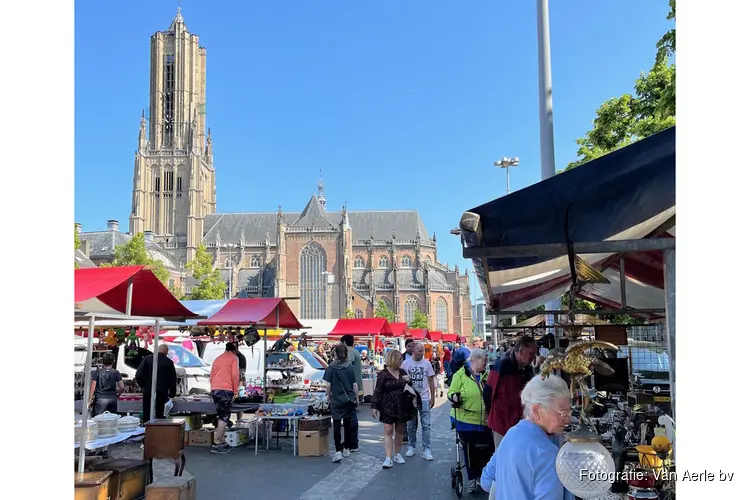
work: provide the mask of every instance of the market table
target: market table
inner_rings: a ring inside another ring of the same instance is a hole
[[[175,398],[173,401],[173,407],[170,414],[197,414],[216,415],[216,407],[212,400],[207,399],[200,401],[188,401]],[[139,414],[142,410],[142,400],[118,400],[117,414]],[[254,413],[259,408],[259,403],[236,403],[231,406],[231,412],[234,413],[242,412],[247,413]],[[79,413],[82,409],[82,399],[75,401],[75,410]]]
[[[119,433],[113,436],[100,438],[94,441],[86,442],[85,447],[88,450],[94,450],[122,442],[132,437],[143,435],[145,432],[145,428],[139,426],[136,430],[129,432]],[[80,446],[80,443],[76,442],[73,447],[77,450]]]
[[[297,437],[298,423],[304,416],[300,415],[288,416],[260,416],[256,414],[256,419],[257,423],[255,427],[255,454],[258,455],[258,439],[259,427],[263,420],[285,420],[292,425],[293,430],[292,434],[293,446],[293,455],[297,456]],[[269,439],[266,437],[266,450],[269,450]],[[279,438],[277,432],[277,444]]]

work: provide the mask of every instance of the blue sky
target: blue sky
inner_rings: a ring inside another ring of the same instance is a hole
[[[459,239],[449,234],[463,211],[505,194],[505,173],[491,164],[502,156],[520,156],[520,168],[512,170],[511,186],[514,191],[540,180],[536,24],[536,2],[531,0],[475,1],[420,0],[214,1],[182,0],[182,10],[187,26],[207,49],[207,120],[213,134],[219,212],[301,210],[312,194],[322,168],[329,210],[339,210],[346,201],[350,210],[419,209],[428,231],[437,233],[440,261],[466,269],[469,263],[462,259]],[[176,12],[177,0],[131,0],[127,2],[75,1],[75,197],[75,217],[86,230],[104,229],[106,219],[115,218],[126,231],[131,202],[133,163],[141,111],[148,106],[149,38],[155,31],[167,29]],[[558,171],[575,158],[575,139],[588,131],[596,109],[605,99],[631,91],[636,77],[653,64],[656,42],[667,29],[668,0],[552,0],[550,8],[556,159]]]

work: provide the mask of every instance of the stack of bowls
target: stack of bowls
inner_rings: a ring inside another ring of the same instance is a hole
[[[140,419],[138,417],[130,416],[125,416],[120,418],[117,424],[118,429],[120,433],[124,433],[131,432],[135,431],[138,427],[140,423]]]
[[[85,442],[88,443],[98,440],[98,426],[96,421],[89,419],[87,425],[86,437]],[[80,444],[81,440],[82,420],[78,420],[75,424],[74,432],[75,436],[75,442]]]
[[[93,417],[96,422],[98,427],[98,434],[99,438],[116,436],[119,432],[118,427],[118,422],[120,419],[119,415],[108,412]]]

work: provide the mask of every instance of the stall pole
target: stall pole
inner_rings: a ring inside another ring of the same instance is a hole
[[[263,357],[262,356],[263,374],[263,404],[267,403],[267,390],[268,392],[267,375],[266,367],[267,361],[267,331],[265,327],[263,330],[262,351]]]
[[[133,278],[131,277],[128,282],[128,285],[126,299],[126,310],[125,312],[126,316],[130,316],[131,314],[132,299],[133,287]]]
[[[156,400],[156,396],[158,365],[159,358],[158,357],[158,353],[160,329],[160,320],[156,320],[155,325],[153,364],[152,366],[151,393],[149,397],[151,402],[149,420],[154,420],[156,417],[155,412]]]
[[[85,379],[84,384],[84,392],[82,402],[82,418],[79,454],[78,472],[81,477],[83,476],[85,469],[86,442],[88,422],[88,403],[90,395],[91,385],[91,378],[93,351],[93,342],[95,318],[92,314],[89,319],[89,325],[87,343],[87,354],[84,375]]]
[[[664,269],[665,299],[666,307],[667,341],[669,356],[670,391],[672,412],[672,419],[676,422],[676,372],[676,354],[675,350],[676,346],[676,310],[675,306],[676,298],[676,291],[675,287],[676,283],[675,254],[675,249],[668,249],[663,252]]]

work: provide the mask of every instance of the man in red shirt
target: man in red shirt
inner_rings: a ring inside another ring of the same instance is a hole
[[[490,409],[488,417],[488,426],[493,432],[494,443],[496,448],[507,431],[521,420],[523,413],[520,395],[525,385],[533,376],[530,364],[536,358],[537,346],[533,338],[529,336],[524,336],[516,342],[513,348],[504,356],[496,361],[490,371],[483,394],[486,407]]]
[[[240,373],[239,368],[239,361],[235,353],[237,347],[235,343],[226,343],[226,351],[215,359],[212,365],[210,378],[211,394],[216,405],[218,420],[216,432],[216,442],[211,448],[211,453],[228,453],[232,448],[224,441],[224,435],[230,417],[232,404],[234,396],[238,394]]]

